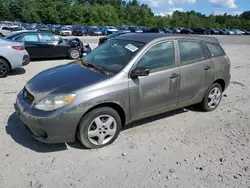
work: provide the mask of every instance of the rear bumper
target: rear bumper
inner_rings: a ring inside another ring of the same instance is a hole
[[[229,74],[225,82],[225,86],[224,90],[225,90],[229,87],[231,78],[231,75]]]

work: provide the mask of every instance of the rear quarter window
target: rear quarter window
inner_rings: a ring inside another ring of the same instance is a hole
[[[206,45],[210,53],[210,54],[212,57],[223,56],[225,55],[225,53],[221,46],[218,44],[207,43]]]

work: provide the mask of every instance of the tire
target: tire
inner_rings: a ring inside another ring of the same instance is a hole
[[[201,110],[206,111],[204,112],[209,112],[215,110],[219,105],[221,101],[222,97],[222,89],[221,85],[217,83],[213,83],[209,88],[206,93],[204,97],[202,102],[199,105]],[[214,97],[213,100],[214,100],[213,105],[209,105],[212,96]],[[216,93],[216,96],[215,98],[215,94],[214,96],[213,93]],[[216,92],[217,91],[219,92]]]
[[[114,109],[107,107],[102,107],[93,110],[88,113],[84,116],[83,117],[80,122],[77,134],[79,140],[82,145],[89,149],[95,149],[104,147],[108,145],[109,145],[115,141],[119,134],[122,126],[121,125],[121,120],[119,115]],[[106,121],[108,121],[112,121],[112,124],[108,125],[110,124],[105,125]],[[104,123],[102,122],[102,118],[108,118],[105,122],[103,119]],[[98,120],[101,120],[99,125],[94,122],[98,122]],[[112,134],[113,135],[108,135],[108,131]],[[92,131],[92,136],[88,134]]]
[[[76,59],[80,58],[82,54],[81,55],[81,51],[77,48],[72,48],[69,50],[69,54],[68,55],[70,59]]]
[[[0,59],[0,78],[8,77],[7,76],[10,70],[10,66],[9,65],[4,59]]]

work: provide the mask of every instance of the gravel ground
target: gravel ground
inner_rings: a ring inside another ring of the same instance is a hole
[[[218,37],[232,62],[231,76],[232,75],[231,85],[225,93],[221,104],[216,111],[209,113],[203,113],[191,108],[178,110],[131,124],[122,132],[114,144],[99,150],[83,150],[79,143],[47,145],[39,142],[31,138],[14,112],[14,104],[16,95],[30,78],[39,72],[50,67],[69,62],[68,60],[37,61],[33,62],[23,69],[19,69],[6,78],[0,80],[0,188],[40,188],[44,187],[53,188],[75,187],[108,188],[136,187],[155,188],[173,188],[177,187],[190,188],[226,188],[231,187],[250,188],[250,146],[249,142],[250,134],[250,79],[249,75],[250,69],[250,37],[219,36]],[[97,44],[92,44],[97,39],[82,38],[94,48]]]

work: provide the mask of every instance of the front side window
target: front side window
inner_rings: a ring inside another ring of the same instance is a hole
[[[188,64],[194,62],[200,61],[205,59],[205,54],[202,46],[200,42],[192,41],[178,41],[179,48],[180,54],[180,60],[181,64]]]
[[[52,42],[60,40],[58,39],[60,38],[56,35],[55,35],[48,33],[41,33],[41,41],[44,42]]]
[[[171,40],[171,42],[168,41],[166,42],[159,43],[150,48],[142,57],[139,61],[137,65],[137,67],[140,67],[147,68],[152,71],[152,70],[166,68],[174,66],[175,62],[175,53],[174,44]]]
[[[97,48],[88,54],[83,58],[84,60],[97,66],[103,70],[109,72],[116,73],[123,69],[130,61],[140,50],[145,44],[140,42],[124,40],[120,40],[114,39],[108,41]]]
[[[207,43],[206,46],[207,44],[207,48],[208,48],[210,53],[212,57],[221,56],[225,55],[225,53],[219,44],[217,44]]]
[[[19,41],[28,42],[39,42],[39,39],[37,34],[31,34],[27,35],[24,35],[18,38]]]

